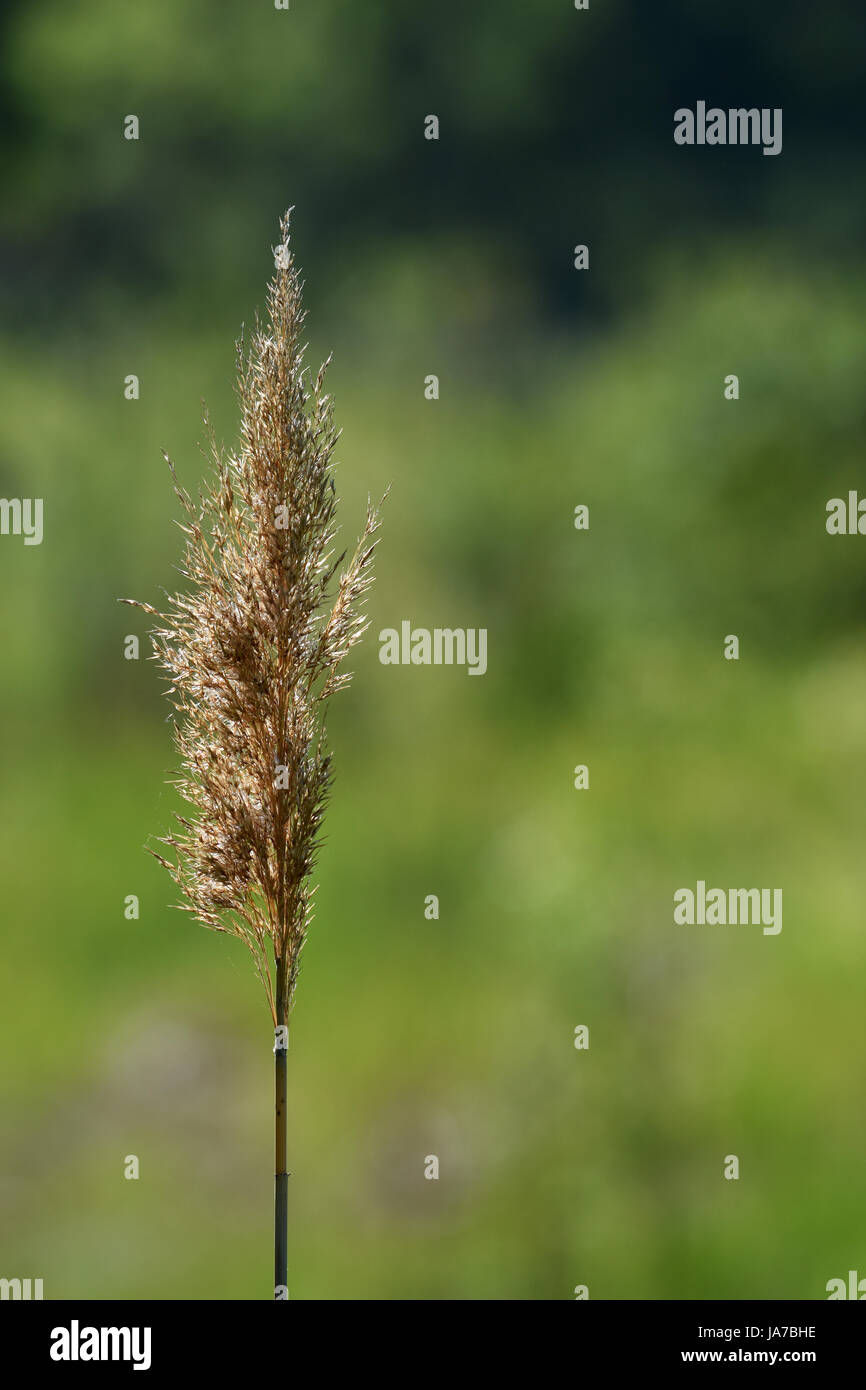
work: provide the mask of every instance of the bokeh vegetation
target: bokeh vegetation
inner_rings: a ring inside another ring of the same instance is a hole
[[[826,536],[825,502],[863,486],[866,275],[862,247],[862,20],[852,8],[792,4],[775,27],[740,2],[701,17],[686,3],[600,5],[581,15],[561,0],[421,7],[294,1],[288,15],[235,0],[5,8],[4,41],[0,492],[46,499],[43,545],[2,537],[3,675],[0,1275],[44,1277],[46,1297],[268,1298],[271,1198],[271,1025],[246,954],[171,911],[172,885],[141,847],[170,822],[171,731],[155,668],[123,659],[123,638],[147,623],[115,599],[171,589],[181,541],[162,446],[190,488],[200,476],[201,398],[227,442],[235,438],[234,337],[262,299],[279,211],[296,204],[294,247],[306,274],[312,358],[333,350],[347,541],[367,499],[392,482],[368,636],[331,724],[337,771],[314,928],[304,955],[290,1050],[291,1292],[294,1298],[567,1298],[583,1282],[594,1298],[823,1298],[827,1279],[866,1265],[863,1229],[864,1047],[866,540]],[[701,98],[785,108],[784,154],[674,148],[672,109]],[[694,881],[784,888],[784,931],[673,927],[672,893]],[[489,673],[380,666],[375,634],[406,617],[418,625],[488,628]],[[570,268],[576,241],[591,245],[589,274]],[[439,145],[422,140],[424,115],[442,119]],[[122,140],[125,113],[141,116],[140,142]],[[724,634],[740,635],[741,661],[722,660]],[[590,792],[572,789],[575,764],[590,765]],[[424,1155],[440,1156],[440,1182],[423,1181]],[[573,1050],[575,1024],[590,1025],[590,1052]],[[722,1180],[727,1153],[741,1157],[740,1182]],[[741,400],[723,400],[726,373],[739,373]],[[126,373],[140,375],[141,400],[123,400]],[[441,376],[441,401],[423,399],[427,373]],[[140,1156],[140,1181],[123,1180],[124,1155]],[[576,504],[591,506],[590,531],[574,531]],[[128,893],[141,896],[141,920],[123,919]],[[428,893],[440,895],[440,921],[423,918]]]

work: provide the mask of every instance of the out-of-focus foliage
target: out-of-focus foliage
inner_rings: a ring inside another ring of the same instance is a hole
[[[431,9],[293,0],[292,11],[190,0],[121,7],[89,2],[6,8],[3,163],[0,494],[45,498],[44,544],[0,537],[3,957],[0,997],[0,1275],[44,1276],[46,1297],[269,1297],[271,1030],[247,956],[168,910],[171,888],[141,846],[170,823],[172,741],[155,668],[123,658],[123,638],[148,624],[114,600],[174,588],[182,544],[162,446],[192,489],[206,465],[196,450],[202,396],[227,443],[236,435],[233,338],[262,299],[279,210],[295,202],[294,247],[306,272],[312,361],[332,348],[345,517],[393,483],[367,642],[330,728],[337,774],[290,1051],[292,1297],[567,1297],[584,1282],[594,1298],[823,1297],[827,1279],[866,1265],[862,1228],[864,938],[866,540],[825,534],[826,500],[865,486],[866,268],[857,242],[863,119],[854,95],[861,22],[853,7],[788,6],[786,23],[768,24],[745,2],[698,15],[690,5],[440,4]],[[673,107],[701,98],[785,107],[785,151],[675,149]],[[784,930],[674,928],[672,892],[696,881],[784,888]],[[417,625],[488,628],[489,673],[380,666],[375,634],[407,618]],[[591,243],[590,273],[570,269],[574,242]],[[428,111],[443,120],[438,146],[421,136]],[[740,663],[721,659],[726,633],[741,637]],[[122,140],[126,113],[140,114],[142,140]],[[590,791],[572,789],[575,764],[590,765]],[[740,1182],[721,1177],[727,1153],[741,1157]],[[126,373],[140,375],[141,400],[123,400]],[[576,504],[590,505],[590,531],[573,529]],[[590,1051],[572,1047],[576,1024],[590,1026]],[[729,372],[740,375],[740,401],[722,398]],[[123,1180],[128,1153],[140,1156],[141,1180]],[[441,400],[423,399],[429,372],[440,375]],[[439,1183],[422,1178],[429,1153],[440,1157]],[[140,920],[122,915],[130,893],[141,898]]]

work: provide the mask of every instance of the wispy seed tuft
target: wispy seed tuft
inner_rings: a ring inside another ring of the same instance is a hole
[[[324,727],[328,699],[350,681],[343,662],[368,626],[362,603],[370,582],[380,514],[369,503],[363,532],[351,558],[335,553],[337,499],[332,460],[337,439],[331,398],[325,391],[326,362],[314,376],[305,366],[300,278],[291,253],[282,253],[268,288],[266,322],[256,324],[249,346],[238,343],[238,394],[242,410],[238,451],[219,449],[205,414],[212,475],[195,502],[180,484],[166,455],[183,513],[185,590],[169,598],[164,612],[136,603],[159,620],[152,635],[156,658],[169,677],[181,769],[176,782],[189,808],[156,855],[181,889],[184,908],[208,927],[243,939],[253,954],[275,1024],[286,1022],[297,978],[299,959],[312,914],[311,882],[331,777]],[[289,212],[280,223],[281,249],[289,246]]]

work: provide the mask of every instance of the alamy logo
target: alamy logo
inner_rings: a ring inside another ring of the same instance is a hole
[[[379,659],[382,664],[447,665],[467,665],[469,675],[483,675],[487,668],[487,629],[412,629],[411,621],[403,620],[399,632],[395,629],[383,629],[379,635],[380,646]]]
[[[674,923],[678,925],[686,924],[713,925],[763,925],[763,934],[776,935],[782,930],[782,889],[707,889],[705,881],[697,881],[696,890],[681,888],[674,891]]]
[[[763,154],[775,156],[782,151],[782,108],[733,108],[726,110],[714,107],[707,109],[705,101],[697,101],[695,112],[688,108],[679,108],[674,114],[674,141],[680,145],[763,145]]]
[[[77,1319],[73,1319],[68,1328],[59,1326],[52,1329],[51,1336],[50,1358],[56,1361],[132,1361],[134,1371],[150,1369],[151,1364],[151,1341],[152,1331],[150,1327],[104,1327],[86,1326],[81,1328]]]
[[[11,534],[24,536],[24,545],[40,545],[43,538],[43,498],[8,499],[4,498],[0,500],[0,534],[5,535]]]

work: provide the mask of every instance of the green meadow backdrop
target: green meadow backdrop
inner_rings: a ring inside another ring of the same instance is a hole
[[[280,211],[294,204],[293,248],[305,272],[311,364],[333,351],[344,539],[354,540],[366,499],[391,484],[367,636],[329,720],[337,773],[290,1042],[290,1295],[301,1299],[567,1299],[584,1283],[593,1299],[824,1298],[827,1280],[865,1266],[866,538],[826,534],[827,500],[866,487],[863,22],[850,8],[791,4],[778,25],[735,2],[699,18],[690,4],[495,0],[426,6],[298,0],[284,13],[262,0],[154,0],[147,5],[49,1],[2,12],[0,493],[45,499],[43,544],[0,536],[0,921],[0,1277],[43,1277],[45,1298],[271,1298],[272,1025],[245,951],[172,910],[174,887],[143,846],[171,824],[171,726],[143,615],[116,602],[175,587],[182,542],[163,447],[190,489],[203,473],[201,399],[228,445],[235,441],[234,340],[262,303]],[[675,147],[672,111],[697,101],[784,108],[784,152]],[[673,926],[673,891],[696,883],[784,890],[784,930]],[[486,627],[489,670],[381,665],[376,635],[409,619],[416,627]],[[573,269],[575,244],[589,245],[590,270]],[[574,790],[575,765],[589,765],[590,790]],[[127,635],[139,636],[142,660],[123,659]],[[140,140],[122,138],[127,114],[139,115]],[[730,633],[740,636],[740,661],[722,659]],[[727,374],[740,376],[740,400],[723,398]],[[422,136],[429,113],[441,119],[438,143]],[[123,398],[127,374],[140,377],[140,400]],[[739,1181],[723,1179],[728,1154],[739,1156]]]

